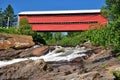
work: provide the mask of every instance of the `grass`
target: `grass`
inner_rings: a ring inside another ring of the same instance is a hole
[[[115,76],[115,80],[120,80],[120,71],[118,70],[114,70],[110,72]]]
[[[109,65],[109,64],[105,64],[98,70],[100,71],[105,69],[110,66]]]
[[[119,60],[120,60],[120,56],[115,57]]]

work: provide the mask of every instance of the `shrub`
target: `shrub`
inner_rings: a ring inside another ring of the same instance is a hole
[[[11,28],[0,28],[0,33],[4,33],[15,34],[19,34],[18,29],[14,27],[9,27]]]
[[[19,23],[19,29],[18,29],[20,33],[20,34],[29,35],[33,35],[34,33],[32,30],[32,28],[30,24],[28,22],[27,17],[26,19],[25,17],[21,19]]]
[[[115,80],[120,80],[120,71],[119,70],[115,70],[110,72],[115,76]]]
[[[23,18],[20,20],[19,29],[18,29],[20,33],[20,34],[27,35],[31,35],[33,37],[33,41],[37,44],[46,44],[45,40],[42,38],[40,33],[36,32],[33,31],[31,26],[28,22],[27,18],[23,17],[25,18]]]
[[[46,44],[46,41],[42,38],[40,33],[36,32],[35,31],[33,35],[32,33],[33,41],[37,44]]]
[[[74,33],[73,36],[71,32],[70,35],[70,36],[63,37],[62,39],[57,42],[55,42],[57,41],[53,39],[49,41],[48,40],[48,44],[55,44],[65,46],[73,46],[78,45],[87,41],[90,41],[93,45],[100,46],[102,46],[100,45],[107,47],[105,48],[109,47],[110,43],[111,44],[115,47],[115,51],[120,51],[120,46],[119,48],[120,44],[120,30],[115,28],[114,25],[115,24],[112,24],[108,25],[108,27],[104,27],[104,26],[99,29],[95,28],[97,29],[91,30],[91,29],[87,31],[81,32],[77,32],[77,34]]]

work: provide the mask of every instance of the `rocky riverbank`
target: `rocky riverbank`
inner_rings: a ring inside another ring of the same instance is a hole
[[[0,80],[115,80],[115,76],[112,74],[110,72],[115,69],[120,67],[120,61],[113,56],[116,56],[112,54],[112,48],[106,49],[102,46],[96,47],[97,46],[93,46],[89,43],[83,43],[85,44],[78,46],[74,47],[70,47],[52,46],[47,46],[35,45],[30,47],[26,46],[27,47],[17,49],[13,47],[11,47],[7,49],[1,49],[0,52]]]

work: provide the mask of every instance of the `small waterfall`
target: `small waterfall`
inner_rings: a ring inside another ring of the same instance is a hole
[[[76,46],[75,48],[73,47],[67,47],[65,48],[60,46],[56,46],[55,50],[52,51],[45,55],[39,57],[35,57],[21,58],[11,60],[5,61],[0,61],[0,67],[6,66],[11,64],[23,61],[27,60],[31,60],[29,59],[33,60],[44,59],[45,62],[53,62],[56,61],[54,62],[61,61],[71,61],[76,58],[79,57],[87,56],[88,55],[84,53],[88,51],[88,50],[92,50],[90,49],[86,49],[88,48]]]

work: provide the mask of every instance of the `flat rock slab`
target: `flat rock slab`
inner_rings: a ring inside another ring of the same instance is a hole
[[[0,50],[9,49],[10,48],[21,49],[30,47],[35,45],[35,43],[33,41],[32,36],[21,35],[13,34],[6,34],[0,33]]]

